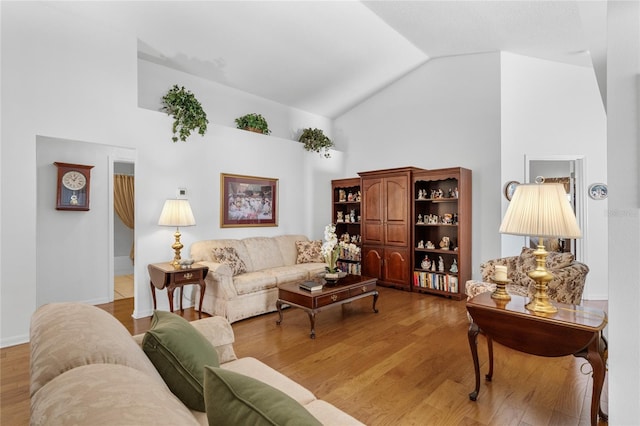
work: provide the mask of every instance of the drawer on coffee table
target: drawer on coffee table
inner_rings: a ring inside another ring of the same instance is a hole
[[[319,296],[316,300],[315,307],[318,308],[324,306],[330,305],[339,301],[346,299],[350,297],[350,293],[349,289],[344,289],[344,290],[325,295]]]
[[[352,297],[360,295],[369,292],[374,291],[376,288],[376,282],[372,282],[374,283],[366,283],[354,288],[350,288],[350,297]]]

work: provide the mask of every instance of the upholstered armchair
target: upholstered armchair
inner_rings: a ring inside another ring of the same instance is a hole
[[[466,293],[469,298],[486,291],[493,291],[496,285],[492,283],[496,265],[502,265],[507,266],[507,276],[512,282],[507,285],[507,291],[512,294],[532,297],[535,290],[535,282],[528,276],[528,272],[535,268],[536,263],[533,249],[523,247],[521,255],[486,261],[480,265],[482,282],[470,281],[466,282]],[[586,264],[576,261],[571,253],[549,252],[547,259],[546,267],[553,277],[549,284],[549,299],[562,303],[577,305],[581,303],[583,290],[589,269]]]

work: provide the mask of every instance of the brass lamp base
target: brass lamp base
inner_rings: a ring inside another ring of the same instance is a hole
[[[492,294],[491,293],[491,298],[499,300],[511,300],[511,297],[506,290],[506,285],[512,281],[510,280],[502,281],[504,280],[498,280],[494,278],[493,280],[496,285],[496,288]]]
[[[533,298],[525,307],[529,310],[535,312],[551,314],[558,312],[558,308],[553,305],[550,300],[548,294],[548,284],[554,277],[546,270],[546,260],[548,253],[545,249],[541,237],[539,240],[539,244],[534,252],[536,259],[536,268],[528,273],[529,277],[535,281],[535,293]]]
[[[171,246],[175,253],[174,259],[171,263],[176,270],[181,269],[180,261],[181,259],[181,250],[184,246],[183,245],[180,241],[181,233],[180,233],[178,228],[176,228],[176,232],[174,233],[175,241],[173,245]]]

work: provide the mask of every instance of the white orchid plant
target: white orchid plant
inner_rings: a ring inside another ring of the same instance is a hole
[[[335,232],[335,225],[330,224],[325,227],[324,234],[324,238],[325,240],[321,248],[321,253],[327,265],[326,270],[330,273],[334,273],[338,272],[337,262],[339,254],[340,248],[338,244],[338,240],[337,236]]]

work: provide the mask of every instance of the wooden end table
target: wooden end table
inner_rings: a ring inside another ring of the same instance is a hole
[[[198,317],[201,318],[203,300],[206,286],[204,281],[208,273],[208,267],[195,263],[188,269],[175,269],[171,263],[148,264],[148,270],[150,278],[150,283],[153,300],[154,309],[156,309],[156,298],[155,289],[162,289],[166,288],[169,301],[170,311],[174,312],[173,301],[174,290],[179,287],[180,303],[180,309],[183,313],[183,306],[182,297],[184,285],[195,284],[200,286],[200,300]]]
[[[608,416],[601,410],[600,399],[606,371],[606,357],[607,343],[601,332],[607,324],[607,316],[605,312],[576,305],[554,303],[558,308],[557,314],[544,314],[531,312],[525,308],[527,298],[512,294],[509,302],[491,298],[491,292],[484,292],[467,301],[467,309],[473,320],[468,330],[468,338],[475,368],[475,390],[468,395],[473,402],[477,399],[480,387],[480,377],[477,347],[477,335],[482,332],[487,338],[489,357],[489,370],[485,380],[491,381],[493,373],[493,340],[521,352],[547,357],[557,357],[569,355],[585,358],[592,367],[593,386],[590,417],[591,425],[596,426],[598,421],[598,413],[605,422]]]
[[[279,287],[278,299],[276,305],[279,314],[279,318],[275,323],[279,325],[283,321],[282,305],[287,304],[302,309],[308,313],[311,329],[310,338],[315,339],[315,314],[325,309],[330,307],[344,304],[364,297],[373,296],[373,311],[377,313],[376,305],[379,294],[376,288],[377,279],[369,277],[356,275],[348,275],[338,280],[337,284],[333,286],[329,286],[325,285],[322,290],[310,292],[299,288],[299,282],[285,284]]]

